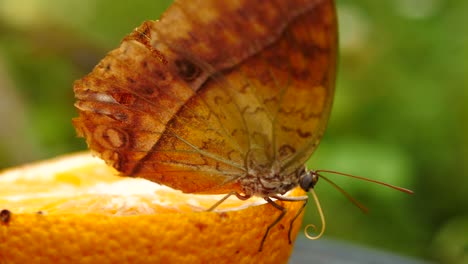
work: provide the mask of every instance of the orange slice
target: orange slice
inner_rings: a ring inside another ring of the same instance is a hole
[[[224,195],[203,195],[187,194],[143,179],[118,177],[116,171],[88,153],[79,153],[3,171],[0,175],[0,263],[169,263],[286,263],[293,247],[288,241],[289,223],[303,203],[276,201],[288,210],[286,215],[269,233],[262,252],[258,251],[260,242],[268,226],[279,216],[280,212],[257,197],[242,202],[236,198],[229,198],[212,213],[205,210],[221,199]],[[292,238],[294,242],[302,221],[300,216],[293,225]],[[292,190],[288,195],[304,195],[303,190]]]

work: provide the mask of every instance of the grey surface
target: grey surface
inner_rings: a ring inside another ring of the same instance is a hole
[[[407,257],[400,256],[388,252],[366,248],[342,242],[335,241],[327,239],[322,239],[311,241],[304,237],[298,237],[291,257],[289,263],[294,264],[312,263],[317,264],[392,264],[396,263],[401,264],[428,264],[431,263]]]

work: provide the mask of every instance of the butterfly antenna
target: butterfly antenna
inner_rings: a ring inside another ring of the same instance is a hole
[[[410,190],[405,188],[400,187],[383,182],[367,178],[353,175],[339,172],[335,171],[327,170],[319,170],[315,171],[317,174],[321,172],[330,173],[345,176],[357,179],[374,183],[388,187],[408,194],[413,194],[413,191]],[[318,175],[320,176],[325,179],[322,175]]]
[[[363,212],[366,213],[368,212],[368,208],[366,207],[354,198],[348,193],[343,189],[332,181],[324,176],[317,173],[318,176],[328,182],[330,184],[340,192],[349,200],[355,205]]]
[[[318,239],[324,234],[326,227],[326,223],[325,219],[318,197],[315,192],[314,189],[310,189],[310,191],[313,197],[315,202],[321,219],[321,223],[322,223],[320,232],[317,235],[313,236],[309,234],[309,228],[312,228],[315,233],[317,231],[317,227],[313,224],[310,224],[306,226],[304,230],[305,236],[309,239],[314,240]]]
[[[367,214],[368,210],[364,205],[363,205],[355,199],[348,193],[343,189],[323,175],[319,174],[321,172],[330,173],[349,177],[357,179],[374,183],[388,187],[405,193],[412,194],[414,192],[408,189],[389,184],[379,181],[349,174],[334,171],[328,170],[318,170],[314,172],[318,175],[318,176],[326,181],[339,191],[349,200],[355,205],[362,211]]]

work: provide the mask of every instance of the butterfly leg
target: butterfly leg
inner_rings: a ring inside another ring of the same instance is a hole
[[[264,243],[269,232],[284,216],[285,215],[287,210],[282,206],[278,204],[272,200],[268,197],[263,198],[270,204],[276,208],[277,209],[281,211],[281,212],[280,216],[277,217],[274,222],[269,225],[261,241],[260,247],[259,248],[259,252],[261,252],[263,248]]]
[[[248,195],[243,195],[238,193],[234,191],[232,191],[224,196],[223,198],[218,201],[208,209],[206,210],[208,211],[212,211],[221,204],[232,195],[236,195],[237,198],[241,200],[246,200],[250,198],[252,196]]]
[[[292,197],[286,197],[275,195],[276,196],[272,196],[272,197],[282,201],[297,202],[303,202],[303,204],[291,221],[288,233],[288,239],[290,245],[292,242],[291,236],[292,230],[293,225],[295,221],[303,211],[308,202],[308,196]]]

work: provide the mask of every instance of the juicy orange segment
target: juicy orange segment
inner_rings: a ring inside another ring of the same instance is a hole
[[[5,171],[0,174],[0,210],[9,216],[0,218],[0,263],[64,262],[99,263],[160,263],[164,262],[215,263],[286,263],[293,247],[288,242],[289,223],[303,203],[277,201],[289,211],[286,215],[269,233],[262,252],[258,252],[258,247],[267,227],[281,213],[270,205],[257,198],[241,201],[236,198],[229,198],[212,213],[205,210],[224,196],[187,194],[143,179],[118,177],[116,171],[88,153],[79,153]],[[293,240],[301,224],[301,217],[293,225]],[[288,195],[305,195],[301,190],[295,190]]]

